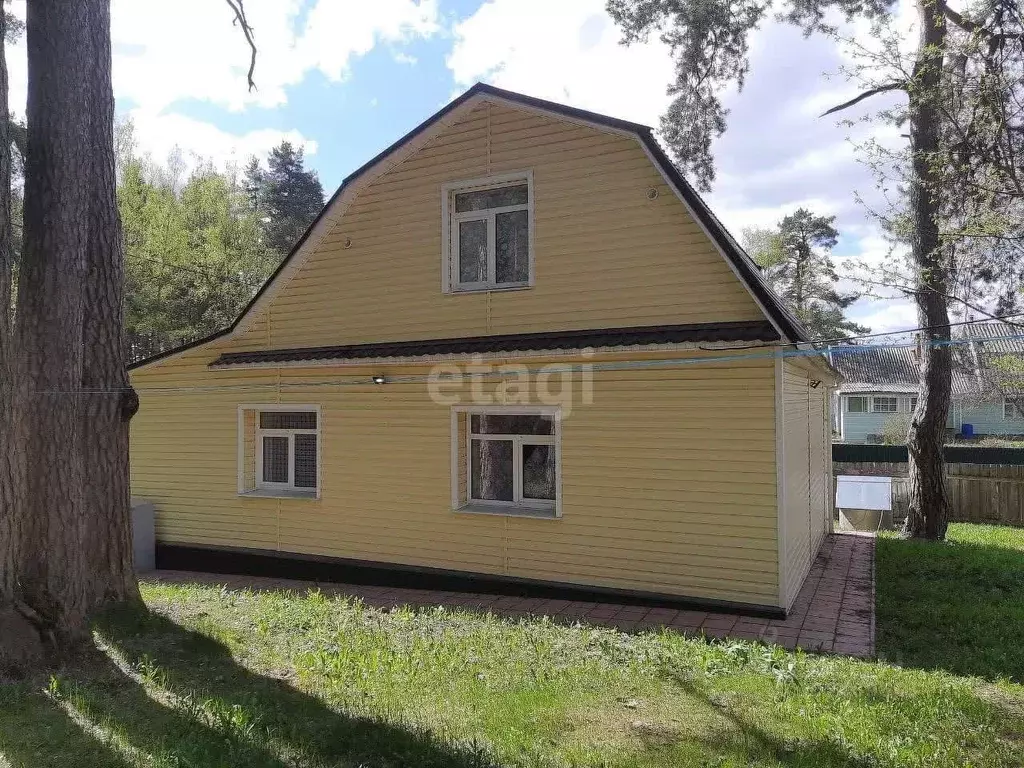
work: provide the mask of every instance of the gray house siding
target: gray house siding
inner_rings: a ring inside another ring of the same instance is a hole
[[[969,408],[964,407],[959,417],[959,426],[963,424],[973,424],[975,435],[1024,435],[1024,418],[1004,418],[1003,402],[995,402]]]

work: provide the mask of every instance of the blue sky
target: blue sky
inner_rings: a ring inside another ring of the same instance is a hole
[[[672,58],[660,40],[624,49],[601,0],[249,0],[245,4],[259,45],[255,93],[248,93],[244,82],[248,51],[222,0],[113,0],[114,80],[119,113],[132,117],[139,149],[162,161],[175,146],[188,157],[202,156],[220,163],[241,163],[286,138],[306,146],[308,163],[318,172],[328,194],[352,171],[477,80],[654,126],[669,101],[664,89],[672,77]],[[731,111],[727,135],[715,146],[719,179],[708,201],[738,237],[744,228],[768,226],[801,205],[836,217],[841,234],[838,256],[874,261],[882,258],[888,247],[855,198],[856,193],[873,200],[873,181],[856,159],[849,140],[873,136],[871,127],[848,128],[817,115],[853,92],[841,78],[827,78],[846,61],[833,43],[769,22],[752,39],[752,70],[743,93],[726,95]],[[861,300],[851,314],[880,332],[912,326],[916,319],[907,301]],[[10,52],[13,108],[24,101],[24,50]]]

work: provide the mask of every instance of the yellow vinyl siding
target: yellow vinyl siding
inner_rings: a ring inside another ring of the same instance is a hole
[[[805,363],[788,360],[782,363],[784,427],[784,450],[785,504],[783,521],[785,561],[783,579],[783,604],[788,607],[796,597],[822,541],[826,528],[826,519],[831,511],[831,438],[828,429],[828,402],[830,381],[823,372],[816,370]],[[818,387],[811,387],[811,381],[819,381]]]
[[[634,139],[503,106],[483,104],[362,190],[317,248],[238,343],[240,348],[293,347],[586,328],[764,319],[760,309]],[[442,293],[441,186],[446,183],[529,169],[534,172],[534,288],[455,295]]]
[[[426,375],[428,366],[210,371],[203,364],[218,353],[206,347],[133,374],[143,404],[132,426],[133,494],[156,502],[159,541],[258,548],[772,605],[779,604],[773,363],[765,360],[594,372],[593,404],[584,405],[579,373],[573,376],[570,411],[561,426],[562,518],[554,521],[451,511],[451,407],[430,401],[424,381],[401,383],[400,377]],[[281,500],[237,496],[237,404],[278,402],[321,406],[321,499]],[[362,383],[378,372],[394,381],[381,387]],[[468,404],[469,384],[447,386]],[[465,472],[457,473],[459,493],[465,493]],[[484,390],[494,392],[498,382],[485,379]],[[526,360],[532,368],[545,361]]]

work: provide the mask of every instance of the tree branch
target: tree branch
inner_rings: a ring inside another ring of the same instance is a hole
[[[834,107],[821,114],[819,117],[823,117],[846,109],[866,99],[884,92],[906,88],[906,83],[899,81],[893,81],[893,82],[871,89],[862,93],[850,100]]]
[[[944,17],[962,30],[969,33],[978,34],[987,39],[992,39],[1000,41],[1005,41],[1021,39],[1021,34],[1008,34],[995,32],[981,24],[964,17],[962,14],[949,7],[945,2],[940,2],[939,7]]]
[[[225,0],[235,15],[232,24],[240,27],[250,48],[251,53],[249,69],[247,75],[248,88],[250,92],[256,89],[256,85],[254,79],[254,72],[256,63],[257,49],[253,35],[253,29],[247,20],[244,5],[244,0]]]

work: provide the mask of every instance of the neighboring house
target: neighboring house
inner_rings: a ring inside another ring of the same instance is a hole
[[[199,342],[141,362],[131,372],[142,406],[132,425],[132,493],[155,502],[162,556],[219,557],[257,554],[429,572],[471,574],[530,583],[581,585],[606,592],[650,595],[780,614],[790,607],[831,522],[829,396],[836,374],[819,353],[784,358],[767,353],[806,340],[804,332],[762,280],[757,269],[675,169],[646,127],[478,84],[347,178],[285,262],[231,327]]]
[[[947,426],[951,434],[978,436],[1024,435],[1024,400],[1016,395],[1015,376],[1001,375],[998,360],[1005,357],[1020,358],[1024,351],[1024,329],[994,321],[967,325],[958,333],[957,344],[953,347],[952,402]],[[915,346],[876,348],[852,347],[833,347],[829,352],[830,359],[845,379],[836,392],[834,427],[843,443],[881,443],[886,433],[899,433],[907,425],[917,403],[917,350]]]

